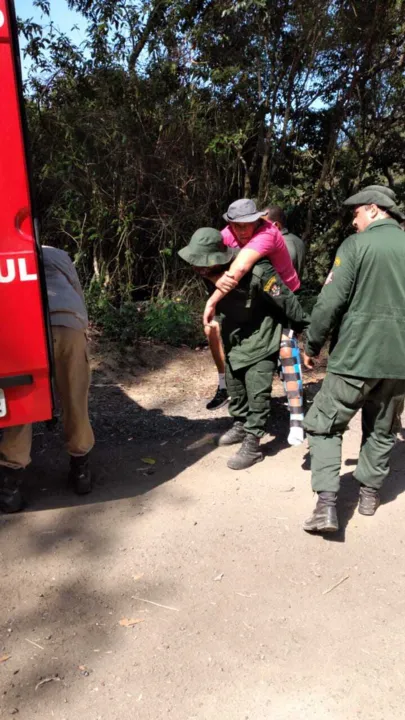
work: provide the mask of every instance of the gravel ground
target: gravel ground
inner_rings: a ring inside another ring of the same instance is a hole
[[[351,475],[359,447],[359,418],[355,418],[345,438],[340,509],[342,529],[334,538],[312,537],[301,531],[301,522],[313,507],[306,445],[290,449],[285,442],[288,420],[279,382],[275,382],[273,410],[264,462],[239,474],[227,469],[226,460],[233,449],[215,447],[215,434],[229,426],[226,408],[212,414],[204,408],[216,385],[208,352],[143,345],[129,352],[95,347],[91,412],[98,440],[94,455],[95,489],[91,496],[76,498],[65,487],[67,463],[59,433],[49,434],[41,425],[36,428],[34,460],[27,477],[28,508],[20,516],[0,517],[2,576],[0,658],[1,717],[77,720],[161,720],[296,720],[382,720],[403,718],[405,640],[402,631],[405,583],[403,559],[405,496],[403,441],[394,450],[392,472],[383,492],[383,504],[374,518],[360,517],[356,510],[357,489]],[[319,385],[323,369],[306,377],[309,401]]]

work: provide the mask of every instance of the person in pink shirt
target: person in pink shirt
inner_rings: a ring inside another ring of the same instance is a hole
[[[300,286],[300,281],[292,263],[291,258],[284,240],[279,230],[274,224],[263,217],[266,211],[258,211],[255,202],[250,199],[240,199],[231,204],[223,217],[229,223],[221,233],[224,245],[242,249],[227,272],[223,273],[216,284],[217,290],[208,301],[204,313],[204,326],[210,325],[214,319],[216,305],[222,297],[235,288],[240,280],[253,266],[261,258],[267,256],[285,284],[292,291],[298,290]]]
[[[221,232],[222,238],[225,245],[246,250],[254,251],[255,255],[245,252],[241,252],[230,269],[229,274],[232,274],[247,267],[246,273],[250,268],[250,260],[255,261],[264,256],[268,256],[284,283],[291,290],[295,292],[300,286],[300,281],[293,265],[284,239],[277,225],[265,218],[260,210],[260,217],[258,221],[244,222],[230,222]],[[229,217],[229,210],[223,217]]]

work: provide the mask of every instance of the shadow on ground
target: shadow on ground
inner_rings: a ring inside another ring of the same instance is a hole
[[[184,505],[196,501],[183,489],[154,496],[150,491],[174,478],[186,468],[209,454],[215,447],[215,435],[229,427],[230,421],[226,414],[192,419],[180,414],[165,415],[160,409],[145,410],[99,372],[92,393],[90,409],[97,437],[94,455],[95,488],[93,494],[79,499],[64,487],[68,464],[59,432],[49,433],[42,426],[37,428],[33,452],[34,461],[28,477],[28,511],[47,511],[0,518],[2,583],[2,592],[0,656],[11,655],[0,666],[2,712],[24,718],[56,716],[66,720],[75,720],[74,703],[87,693],[89,705],[86,717],[91,717],[91,693],[101,691],[118,713],[125,680],[115,666],[124,651],[127,666],[135,676],[143,661],[140,627],[154,636],[158,656],[183,632],[192,633],[194,620],[181,617],[169,607],[157,632],[153,627],[153,616],[138,598],[145,598],[154,603],[176,607],[183,588],[193,581],[192,575],[182,577],[181,558],[173,558],[171,550]],[[270,456],[285,446],[288,424],[288,411],[283,398],[274,397],[268,430],[275,438],[264,446]],[[343,475],[339,510],[342,528],[334,540],[344,541],[346,527],[355,512],[358,489],[350,471]],[[399,442],[392,455],[392,472],[382,492],[383,503],[391,502],[405,489],[403,468],[405,445]],[[144,550],[143,533],[153,510],[156,514],[154,527],[156,542]],[[129,628],[122,627],[119,620],[123,617],[145,620],[145,624]],[[165,512],[170,502],[176,509],[175,519],[168,527]],[[184,533],[185,542],[194,543],[194,524]],[[320,384],[314,383],[308,389],[309,403]],[[152,466],[145,461],[148,457],[156,461]],[[102,666],[108,658],[108,672]],[[114,502],[126,498],[126,503]]]
[[[69,461],[63,447],[61,422],[52,433],[42,426],[34,433],[33,462],[26,472],[27,510],[34,511],[70,506],[85,505],[139,496],[168,481],[215,449],[215,437],[229,428],[230,418],[214,416],[210,419],[190,419],[182,415],[165,415],[161,409],[145,409],[126,394],[120,387],[101,382],[102,378],[99,372],[97,386],[92,388],[90,404],[90,414],[96,437],[96,445],[92,454],[92,466],[94,477],[94,490],[89,496],[75,496],[66,484]]]
[[[196,502],[198,487],[192,498],[182,487],[157,496],[149,492],[175,477],[215,449],[215,436],[229,427],[230,421],[226,415],[192,419],[180,414],[165,415],[160,408],[145,410],[102,372],[96,372],[90,400],[90,413],[97,440],[92,459],[95,480],[93,494],[78,498],[66,485],[69,458],[64,451],[61,424],[51,433],[43,424],[34,427],[33,462],[26,474],[27,511],[16,516],[0,517],[0,530],[2,541],[2,591],[0,656],[10,656],[0,667],[2,712],[25,718],[50,715],[52,706],[61,718],[71,719],[69,704],[77,694],[86,691],[106,653],[119,654],[123,637],[137,637],[137,628],[122,628],[119,624],[121,617],[148,617],[150,605],[139,606],[137,595],[153,603],[174,604],[182,588],[181,577],[167,571],[164,563],[176,523],[166,528],[163,516],[161,533],[156,538],[156,557],[144,557],[142,537],[150,512],[160,513],[164,507],[175,506],[180,524],[185,504]],[[135,645],[129,660],[133,666],[142,662]],[[119,681],[111,667],[111,694]],[[147,578],[142,577],[143,568],[148,568]]]
[[[198,486],[192,498],[189,491],[174,485],[164,494],[153,495],[153,489],[175,479],[181,472],[213,451],[216,435],[228,428],[231,422],[226,409],[210,418],[190,418],[180,413],[165,415],[160,408],[146,410],[128,396],[121,387],[112,384],[108,376],[98,372],[92,389],[90,411],[97,441],[92,460],[95,478],[94,492],[86,497],[77,497],[65,486],[69,460],[63,449],[60,425],[51,433],[42,425],[36,426],[32,456],[33,462],[27,473],[27,512],[18,515],[0,518],[0,530],[3,543],[2,568],[1,654],[11,656],[0,668],[3,712],[25,718],[49,715],[54,711],[62,718],[70,719],[72,705],[81,693],[95,692],[101,681],[98,670],[111,652],[111,672],[100,672],[113,697],[120,682],[114,667],[114,658],[120,655],[124,638],[137,639],[139,630],[119,626],[121,617],[148,619],[149,604],[142,606],[136,596],[164,606],[177,604],[185,582],[169,551],[182,519],[184,505],[198,501]],[[288,424],[288,412],[282,398],[275,398],[269,431],[277,436],[271,452],[283,447]],[[151,513],[162,520],[161,532],[157,531],[154,555],[145,556],[142,538]],[[185,630],[178,627],[177,613],[168,610],[167,633],[171,639]],[[131,667],[143,663],[135,642],[127,658]],[[177,521],[166,527],[164,509],[175,505]],[[191,524],[190,542],[195,541]]]
[[[119,499],[140,497],[154,488],[171,480],[215,449],[217,437],[229,427],[231,423],[226,408],[210,417],[195,417],[191,419],[181,414],[165,414],[161,408],[146,409],[127,395],[120,385],[112,383],[109,374],[99,370],[94,373],[90,399],[90,415],[96,438],[96,445],[92,455],[92,465],[94,476],[94,491],[88,496],[77,496],[67,487],[68,459],[63,447],[61,422],[53,431],[48,431],[44,425],[35,426],[32,455],[33,461],[26,472],[25,488],[28,512],[114,501]],[[272,397],[272,408],[267,430],[273,438],[262,446],[266,455],[271,456],[288,447],[287,440],[289,424],[289,415],[285,397]],[[311,402],[321,383],[315,382],[306,385],[307,405]],[[203,412],[205,402],[201,400],[201,415],[207,415]]]

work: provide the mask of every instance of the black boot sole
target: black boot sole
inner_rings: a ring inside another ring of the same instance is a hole
[[[379,504],[371,511],[365,510],[363,509],[359,506],[358,510],[359,514],[363,515],[364,516],[374,516],[379,506]]]
[[[340,529],[339,528],[338,526],[327,525],[321,526],[323,525],[318,525],[315,527],[307,527],[303,524],[303,529],[305,532],[312,533],[331,533],[336,532]]]

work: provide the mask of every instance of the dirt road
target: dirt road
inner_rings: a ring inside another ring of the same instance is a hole
[[[37,428],[35,455],[28,482],[29,509],[18,516],[0,517],[1,561],[0,717],[49,720],[158,720],[169,717],[178,720],[377,720],[403,718],[405,581],[404,548],[405,485],[402,441],[395,448],[392,474],[384,489],[384,502],[374,519],[359,516],[355,507],[357,490],[351,476],[359,444],[358,418],[345,437],[341,506],[342,532],[329,539],[309,536],[301,530],[301,522],[312,508],[306,447],[290,449],[285,443],[287,414],[281,399],[276,397],[265,462],[239,474],[225,468],[231,449],[214,447],[214,434],[229,426],[226,410],[211,415],[204,408],[215,380],[207,354],[156,348],[142,365],[136,357],[96,357],[91,409],[99,443],[94,458],[96,485],[93,495],[81,500],[64,488],[67,463],[60,439]]]

